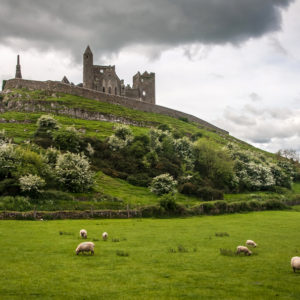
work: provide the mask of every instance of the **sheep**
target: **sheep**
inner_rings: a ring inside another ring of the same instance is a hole
[[[87,237],[87,231],[85,229],[81,229],[80,232],[80,237],[86,239]]]
[[[252,240],[247,240],[246,243],[246,245],[250,246],[257,247],[257,244]]]
[[[296,272],[296,270],[300,270],[300,257],[296,256],[294,257],[292,257],[291,261],[291,265],[293,269],[294,272]]]
[[[108,237],[108,233],[107,232],[103,232],[102,237],[103,240],[106,241]]]
[[[236,253],[238,254],[242,252],[246,255],[249,255],[249,257],[252,253],[247,247],[243,246],[239,246],[237,247],[237,251]]]
[[[77,255],[81,252],[91,252],[91,255],[94,255],[94,246],[95,246],[93,242],[83,242],[78,245],[76,249],[76,253]]]

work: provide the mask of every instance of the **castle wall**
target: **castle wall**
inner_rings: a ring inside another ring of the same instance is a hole
[[[165,107],[144,102],[130,98],[122,96],[108,94],[93,90],[85,88],[83,88],[54,81],[44,81],[46,82],[29,80],[17,79],[11,79],[6,82],[5,86],[4,91],[9,89],[20,88],[26,88],[35,90],[47,90],[53,92],[57,92],[69,94],[83,97],[113,104],[120,105],[133,109],[141,111],[161,114],[176,118],[187,118],[190,122],[194,122],[208,129],[212,130],[217,131],[224,134],[228,134],[228,132],[213,125],[203,120],[192,115],[175,110]]]

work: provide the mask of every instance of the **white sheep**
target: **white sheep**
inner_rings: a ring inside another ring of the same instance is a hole
[[[80,237],[86,239],[87,237],[87,231],[85,229],[81,229],[80,232]]]
[[[76,249],[76,253],[77,255],[81,252],[91,252],[91,255],[94,255],[94,246],[95,246],[93,242],[83,242],[78,245]]]
[[[103,232],[102,237],[103,240],[106,241],[108,237],[108,233],[107,232]]]
[[[295,273],[297,271],[295,270],[300,270],[300,257],[296,256],[294,257],[292,257],[291,261],[291,265]]]
[[[243,253],[246,255],[249,255],[249,257],[252,253],[247,247],[243,246],[239,246],[237,247],[237,251],[236,253],[238,254],[242,252]]]
[[[247,240],[246,243],[246,245],[250,246],[257,247],[257,244],[252,240]]]

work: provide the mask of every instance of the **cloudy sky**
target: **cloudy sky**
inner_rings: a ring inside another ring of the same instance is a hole
[[[61,80],[65,74],[74,83],[82,83],[82,54],[87,44],[91,45],[95,64],[115,64],[119,77],[131,84],[133,75],[138,71],[151,71],[156,73],[156,98],[158,104],[190,113],[229,131],[232,135],[263,149],[273,152],[283,148],[291,148],[300,151],[300,0],[109,0],[72,0],[68,1],[0,0],[0,80],[14,77],[17,53],[21,55],[22,72],[23,78],[41,80]]]

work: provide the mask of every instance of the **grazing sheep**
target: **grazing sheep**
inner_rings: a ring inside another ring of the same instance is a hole
[[[294,272],[296,272],[296,270],[300,270],[300,257],[296,256],[294,257],[292,257],[291,261],[291,265],[293,269]]]
[[[77,255],[81,252],[91,252],[91,255],[94,255],[94,246],[95,246],[93,242],[83,242],[78,245],[76,249],[76,253]]]
[[[102,237],[103,240],[106,241],[108,237],[108,233],[107,232],[103,232]]]
[[[81,229],[80,232],[80,237],[86,239],[87,237],[87,231],[85,229]]]
[[[250,246],[257,247],[257,244],[252,240],[247,240],[246,243],[246,245]]]
[[[243,246],[239,246],[237,247],[237,251],[236,253],[238,254],[242,252],[246,255],[249,255],[249,257],[252,253],[247,247]]]

